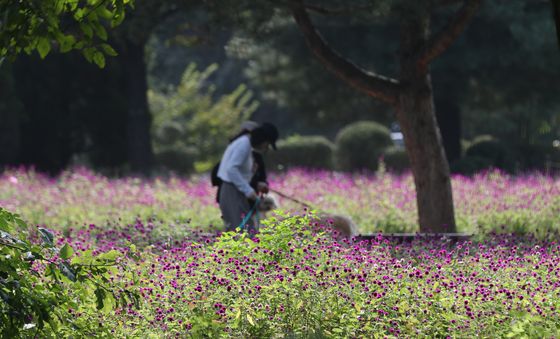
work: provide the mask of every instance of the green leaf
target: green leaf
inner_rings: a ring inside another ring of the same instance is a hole
[[[74,19],[77,21],[81,21],[86,12],[87,11],[83,8],[81,8],[77,9],[77,0],[75,4],[72,9],[72,10],[74,13]]]
[[[31,55],[31,54],[33,51],[34,50],[33,45],[30,44],[23,49],[23,50],[27,55]]]
[[[45,37],[41,37],[38,39],[37,46],[37,51],[38,51],[41,58],[43,59],[47,56],[51,49],[51,45],[49,39]]]
[[[119,251],[115,250],[111,250],[111,251],[97,255],[97,259],[107,260],[110,261],[114,261],[117,257],[121,256],[121,253]]]
[[[106,293],[102,288],[98,288],[95,290],[96,302],[96,306],[98,310],[102,310],[104,307],[104,301],[106,294]]]
[[[100,68],[104,68],[105,66],[105,56],[100,52],[96,50],[93,55],[93,60],[98,67]]]
[[[102,44],[101,47],[103,51],[106,55],[113,56],[117,56],[118,54],[110,45],[106,44]]]
[[[113,17],[113,12],[109,10],[105,7],[101,7],[96,11],[100,17],[106,20],[111,20]]]
[[[75,46],[76,40],[74,36],[72,35],[61,35],[58,39],[58,41],[60,45],[60,52],[64,53],[69,51]]]
[[[103,40],[106,41],[108,37],[108,35],[106,30],[99,22],[95,22],[92,24],[98,37]]]
[[[125,14],[125,9],[124,5],[122,1],[116,1],[115,6],[116,7],[114,11],[113,12],[113,19],[111,22],[111,27],[113,28],[119,25],[124,20]]]
[[[83,41],[77,41],[74,47],[75,49],[79,50],[83,49],[86,45],[87,44]]]
[[[93,63],[93,56],[96,51],[96,49],[94,48],[88,47],[90,48],[86,48],[83,50],[83,54],[87,61],[91,63],[92,61]]]
[[[65,260],[70,258],[73,255],[74,251],[72,247],[67,244],[65,244],[60,250],[59,254],[60,258],[65,259]]]
[[[252,326],[256,326],[255,325],[253,318],[252,319],[251,315],[247,314],[247,319]]]
[[[82,31],[87,37],[91,39],[93,36],[93,29],[91,26],[91,25],[81,22],[80,25],[80,27]]]

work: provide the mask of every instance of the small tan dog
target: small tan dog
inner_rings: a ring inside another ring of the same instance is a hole
[[[266,195],[260,198],[259,202],[258,211],[263,215],[263,219],[265,217],[266,213],[278,208],[278,206],[275,199],[270,195]]]
[[[359,235],[356,224],[349,217],[341,215],[320,212],[315,220],[319,226],[327,226],[338,232],[341,236],[349,238]],[[259,204],[258,209],[263,218],[266,218],[266,213],[278,208],[276,201],[271,195],[266,195],[261,198]]]
[[[350,218],[346,216],[333,214],[323,213],[319,213],[318,217],[318,221],[319,225],[330,226],[341,235],[344,237],[349,238],[359,235],[355,224]]]

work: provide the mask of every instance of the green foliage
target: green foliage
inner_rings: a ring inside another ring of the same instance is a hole
[[[271,169],[286,169],[292,167],[299,167],[321,169],[333,169],[333,163],[334,144],[322,136],[303,136],[295,135],[278,142],[278,150],[274,152],[270,152],[267,156],[267,161]]]
[[[524,143],[548,142],[560,132],[560,123],[556,88],[549,85],[560,78],[560,60],[553,32],[553,22],[550,18],[550,4],[546,2],[530,3],[524,0],[511,0],[506,7],[492,1],[482,6],[472,22],[450,48],[437,59],[431,70],[436,101],[436,111],[444,112],[448,106],[456,106],[462,113],[462,130],[468,138],[484,133],[490,133],[504,140],[522,139]],[[300,123],[305,120],[306,126],[289,127],[300,133],[316,133],[317,126],[330,127],[360,119],[371,119],[388,123],[392,112],[384,111],[365,95],[356,91],[331,75],[310,55],[299,32],[289,17],[290,13],[281,9],[285,4],[279,3],[275,12],[254,5],[252,11],[237,18],[260,26],[235,35],[228,44],[228,52],[235,57],[250,61],[246,69],[250,83],[261,89],[266,97],[277,103],[286,114],[294,114]],[[374,69],[376,73],[395,77],[398,73],[398,65],[386,60],[397,60],[393,57],[398,51],[398,29],[393,20],[405,11],[413,12],[427,6],[428,2],[383,1],[375,2],[333,0],[323,3],[325,8],[350,9],[343,15],[316,15],[314,23],[329,45],[354,62],[367,69]],[[434,34],[447,23],[452,12],[458,9],[454,6],[432,9]],[[351,10],[354,6],[361,7],[366,3],[366,11]],[[247,4],[247,1],[228,1],[237,4]],[[266,20],[258,20],[267,13],[270,17]],[[452,131],[454,127],[439,125]],[[496,48],[495,41],[500,41],[500,48]]]
[[[219,158],[227,144],[229,138],[238,132],[241,122],[248,119],[258,106],[258,102],[252,101],[253,93],[241,84],[232,92],[216,98],[214,85],[208,85],[209,79],[218,67],[215,63],[202,72],[197,70],[195,64],[190,64],[184,73],[180,83],[177,87],[171,87],[164,93],[149,91],[149,99],[154,119],[153,120],[154,151],[157,155],[175,149],[177,155],[184,154],[183,149],[194,149],[196,153],[193,159],[195,163],[195,169],[204,171],[210,168]]]
[[[463,110],[469,113],[463,116],[463,130],[468,138],[480,134],[492,134],[503,140],[518,141],[525,144],[548,143],[560,132],[557,96],[550,84],[559,78],[560,62],[554,36],[549,3],[529,4],[523,0],[510,1],[510,6],[501,6],[493,1],[481,8],[480,12],[466,32],[466,39],[458,41],[458,49],[450,49],[451,54],[441,56],[449,63],[459,56],[468,60],[467,64],[459,63],[460,67],[469,66],[467,76],[472,79],[473,75],[478,80],[470,82],[465,92]],[[495,48],[495,41],[501,41],[499,50]],[[455,76],[447,83],[459,82]],[[462,51],[469,45],[477,47]]]
[[[111,46],[106,43],[108,36],[106,26],[114,27],[118,25],[124,20],[126,7],[132,5],[132,0],[90,0],[86,2],[71,0],[12,1],[11,0],[0,2],[0,12],[2,16],[2,23],[0,27],[0,59],[7,57],[12,59],[22,52],[29,54],[36,50],[41,58],[45,58],[53,48],[57,48],[61,52],[67,52],[74,49],[81,50],[86,59],[102,68],[105,66],[105,55],[113,56],[117,54]]]
[[[476,157],[488,160],[490,162],[490,166],[511,172],[514,170],[514,165],[511,153],[508,149],[507,145],[500,141],[495,139],[493,140],[480,139],[482,140],[473,142],[466,151],[466,156],[471,157]]]
[[[264,99],[271,101],[277,105],[282,112],[298,122],[296,127],[294,123],[286,127],[302,134],[315,134],[318,127],[334,132],[340,126],[359,120],[368,119],[390,123],[393,113],[385,106],[353,88],[325,70],[323,65],[311,55],[298,29],[294,24],[289,12],[277,10],[266,20],[259,22],[258,16],[266,14],[266,9],[253,9],[245,19],[252,27],[241,32],[237,30],[227,44],[226,49],[230,56],[247,62],[245,69],[245,75],[250,84],[260,89]],[[315,21],[318,28],[332,46],[360,65],[371,67],[384,74],[391,74],[394,66],[385,61],[395,48],[394,29],[375,20],[370,20],[365,26],[356,20],[341,21],[324,19]],[[345,7],[346,3],[339,1],[334,7]],[[250,4],[254,7],[259,5]]]
[[[367,169],[373,171],[377,171],[379,158],[383,152],[385,148],[392,145],[389,130],[384,126],[378,123],[371,121],[359,121],[346,126],[336,135],[336,151],[335,156],[337,165],[340,169],[350,171]]]
[[[470,142],[466,142],[466,156],[451,164],[451,168],[452,172],[466,174],[470,175],[492,167],[502,169],[509,172],[525,172],[534,170],[545,169],[551,164],[559,161],[559,154],[552,144],[526,144],[517,140],[513,141],[507,145],[495,138],[489,135],[482,135],[475,138]]]
[[[450,164],[450,169],[451,173],[454,173],[467,175],[471,175],[475,174],[492,167],[492,160],[485,158],[477,156],[466,156],[461,158]]]
[[[551,161],[556,163],[560,161],[559,152],[550,144],[525,144],[521,143],[513,146],[512,152],[515,156],[520,171],[526,171],[546,168],[547,162]]]
[[[551,271],[557,266],[560,194],[554,178],[539,175],[512,177],[497,171],[471,178],[455,177],[453,184],[460,230],[481,232],[475,241],[455,244],[424,239],[399,244],[373,239],[363,246],[342,241],[336,243],[328,234],[315,232],[312,214],[293,215],[298,206],[281,201],[292,212],[273,215],[259,234],[250,240],[246,234],[226,233],[216,239],[194,233],[184,239],[190,226],[202,224],[201,211],[194,204],[201,203],[212,208],[211,214],[219,215],[213,196],[204,179],[109,179],[86,172],[70,172],[54,181],[33,172],[11,171],[0,178],[0,200],[19,209],[25,217],[58,225],[80,206],[85,209],[79,226],[95,219],[99,224],[67,231],[67,246],[50,230],[39,229],[26,253],[12,247],[24,246],[26,225],[16,215],[0,210],[0,297],[23,289],[22,311],[33,301],[46,300],[55,331],[47,319],[42,328],[27,318],[16,327],[17,333],[5,331],[20,317],[0,298],[0,337],[66,337],[153,338],[168,337],[221,338],[291,338],[462,337],[558,337],[560,326],[557,311],[560,304]],[[285,192],[296,192],[299,198],[320,203],[321,207],[334,212],[348,211],[363,232],[416,232],[414,181],[411,176],[377,175],[347,175],[323,171],[308,172],[295,170],[290,175],[278,175],[273,181]],[[141,307],[117,305],[110,292],[89,284],[84,292],[80,276],[93,268],[108,269],[107,281],[90,276],[115,292],[125,286],[139,289]],[[123,262],[116,273],[109,264],[123,258],[123,238],[141,247],[143,255],[137,262]],[[133,225],[125,213],[136,214],[145,221],[153,208],[166,218],[162,223],[136,221]],[[178,211],[191,213],[192,225],[177,222]],[[19,286],[9,285],[6,276],[18,278]],[[34,256],[33,263],[26,264],[27,252]],[[525,237],[513,236],[509,232],[533,234]],[[500,235],[485,235],[490,231],[499,231]],[[15,274],[11,267],[21,267]]]
[[[93,255],[91,250],[77,256],[70,245],[65,244],[60,248],[55,247],[55,237],[50,230],[43,228],[37,229],[42,241],[39,245],[27,239],[27,226],[18,216],[0,208],[0,294],[0,337],[23,337],[88,336],[108,334],[110,329],[95,321],[97,312],[115,307],[125,307],[130,302],[138,303],[138,296],[135,292],[109,285],[109,275],[117,271],[118,261],[122,254],[116,251]],[[82,312],[85,316],[75,317]]]
[[[187,147],[181,144],[177,144],[179,145],[159,148],[155,155],[157,163],[172,171],[184,174],[188,173],[192,173],[194,169],[194,160],[197,155],[197,151],[191,147]]]
[[[314,217],[312,213],[304,216],[295,216],[280,212],[276,216],[263,220],[263,225],[258,235],[258,241],[252,240],[246,233],[230,232],[223,233],[214,245],[217,250],[226,250],[230,253],[236,256],[251,256],[267,262],[282,262],[285,255],[293,245],[300,248],[313,243],[317,240],[319,235],[313,235],[311,231],[307,229],[310,222]],[[255,252],[254,248],[262,248],[268,250],[261,252]],[[301,250],[295,254],[303,254]]]
[[[384,150],[383,155],[383,160],[387,169],[392,172],[396,172],[399,173],[404,171],[410,168],[408,156],[405,149],[401,147],[391,146]]]

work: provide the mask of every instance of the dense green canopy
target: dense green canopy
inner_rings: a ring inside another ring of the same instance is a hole
[[[86,1],[70,0],[29,0],[25,1],[13,0],[1,0],[0,5],[0,58],[13,58],[22,51],[29,54],[36,50],[42,58],[46,57],[53,48],[61,52],[66,52],[74,49],[81,50],[84,55],[90,62],[94,62],[102,68],[105,64],[105,55],[116,55],[114,49],[104,42],[108,39],[107,25],[114,27],[120,24],[125,18],[125,7],[132,4],[131,0],[90,0]]]

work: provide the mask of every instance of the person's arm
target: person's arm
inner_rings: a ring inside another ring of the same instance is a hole
[[[246,145],[242,144],[243,147],[236,147],[232,152],[232,156],[230,166],[227,170],[227,174],[233,185],[247,197],[252,197],[256,196],[255,190],[252,188],[248,182],[246,182],[241,173],[241,169],[243,165],[247,160],[248,157],[251,156],[251,149],[250,144]]]
[[[257,165],[257,171],[254,176],[259,180],[257,181],[268,183],[265,164],[264,157],[261,153],[255,152],[253,152],[254,158]]]
[[[265,165],[263,155],[257,152],[253,151],[252,153],[254,161],[257,166],[257,169],[251,180],[250,184],[252,188],[259,192],[268,193],[268,184]]]

